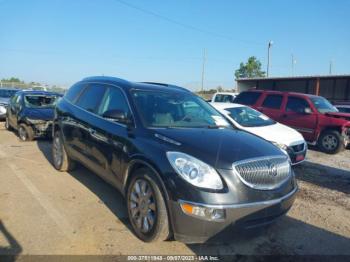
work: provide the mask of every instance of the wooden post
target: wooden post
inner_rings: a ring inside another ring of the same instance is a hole
[[[320,92],[320,78],[317,78],[316,81],[316,86],[315,95],[319,96]]]

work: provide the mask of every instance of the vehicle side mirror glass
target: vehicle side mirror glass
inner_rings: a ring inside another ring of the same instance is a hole
[[[311,108],[307,107],[304,109],[304,113],[307,114],[312,114],[312,112]]]
[[[102,116],[107,119],[121,123],[126,124],[132,123],[126,112],[122,110],[107,110]]]

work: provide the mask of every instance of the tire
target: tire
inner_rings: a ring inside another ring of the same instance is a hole
[[[5,122],[5,127],[8,131],[12,131],[13,129],[10,124],[9,121],[8,117],[6,117]]]
[[[322,133],[319,138],[318,143],[319,148],[324,152],[330,154],[335,154],[343,150],[344,150],[345,146],[341,135],[338,131],[334,130],[327,130],[323,132]]]
[[[21,141],[25,142],[30,141],[32,141],[34,138],[34,134],[33,129],[25,124],[20,124],[18,128],[18,135]]]
[[[140,168],[135,171],[127,189],[127,199],[126,197],[129,219],[135,234],[140,239],[145,242],[163,241],[168,239],[170,235],[169,219],[167,209],[160,185],[156,176],[149,168]],[[137,186],[139,189],[139,194],[137,194]]]
[[[52,144],[52,159],[54,167],[59,171],[64,172],[70,171],[74,170],[76,166],[76,162],[71,159],[66,152],[66,151],[62,142],[62,138],[59,131],[56,131],[53,137]]]

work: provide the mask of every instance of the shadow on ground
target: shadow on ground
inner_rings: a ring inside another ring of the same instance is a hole
[[[7,246],[0,246],[0,261],[15,261],[17,257],[22,251],[22,247],[12,235],[6,228],[2,221],[0,219],[0,231],[1,237],[5,237],[4,238],[8,244]]]
[[[296,178],[303,181],[314,184],[318,186],[323,187],[345,193],[346,194],[350,194],[350,171],[332,167],[327,166],[307,161],[306,161],[301,164],[296,166],[293,168],[296,174]]]
[[[349,248],[350,244],[350,239],[345,237],[295,219],[288,216],[284,216],[271,225],[264,227],[246,230],[228,230],[219,234],[203,244],[193,244],[188,246],[192,251],[198,255],[237,255],[241,254],[248,255],[333,255],[344,255],[349,256],[350,252]]]
[[[73,171],[68,172],[70,175],[81,183],[97,196],[103,204],[104,204],[113,212],[122,223],[131,230],[131,225],[129,224],[127,212],[124,199],[120,192],[115,188],[106,182],[98,176],[86,168],[81,165],[77,165],[77,168]],[[46,140],[37,140],[38,147],[43,154],[47,160],[52,165],[53,161],[51,151],[51,142]]]

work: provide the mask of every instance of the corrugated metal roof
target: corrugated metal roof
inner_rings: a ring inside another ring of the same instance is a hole
[[[345,74],[343,75],[316,75],[306,76],[308,75],[302,76],[288,76],[282,77],[284,76],[278,77],[266,77],[248,78],[239,78],[235,80],[238,81],[248,81],[273,80],[288,80],[307,79],[328,78],[350,78],[350,74]]]

